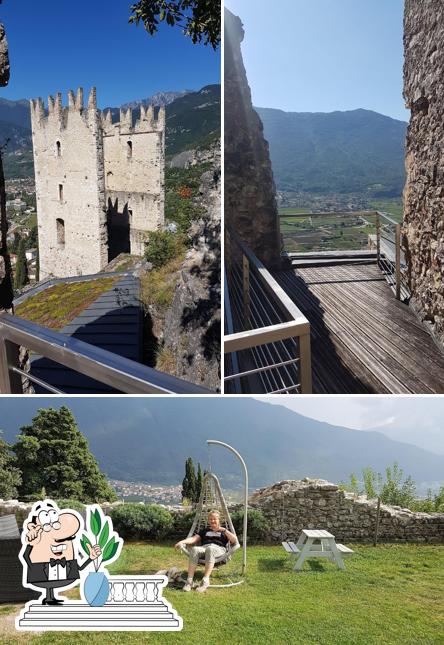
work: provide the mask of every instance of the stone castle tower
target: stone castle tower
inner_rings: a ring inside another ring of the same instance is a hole
[[[97,108],[95,87],[90,92],[87,107],[83,106],[83,90],[79,88],[75,97],[71,90],[68,94],[68,107],[63,107],[61,94],[48,98],[48,111],[46,115],[42,99],[31,100],[31,115],[35,170],[38,223],[40,274],[41,279],[51,276],[62,277],[97,273],[112,259],[122,252],[139,255],[143,253],[146,233],[163,225],[164,215],[165,111],[161,107],[156,120],[152,109],[141,108],[140,118],[134,123],[131,109],[120,111],[120,122],[112,124],[111,111],[104,115]]]

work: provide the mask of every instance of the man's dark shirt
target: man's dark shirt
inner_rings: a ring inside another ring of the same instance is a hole
[[[201,545],[206,546],[210,544],[214,544],[226,548],[229,541],[224,531],[215,531],[208,527],[197,532],[201,539]]]

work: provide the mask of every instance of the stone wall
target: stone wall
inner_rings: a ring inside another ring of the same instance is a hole
[[[262,122],[252,106],[251,95],[241,54],[241,44],[244,34],[240,19],[225,9],[225,29],[224,108],[225,138],[224,142],[225,202],[224,211],[226,223],[234,228],[260,259],[268,266],[279,266],[280,260],[281,240],[274,184],[269,153],[268,144],[264,139]]]
[[[285,480],[266,488],[261,489],[252,495],[250,499],[251,506],[262,511],[270,525],[270,540],[276,543],[286,539],[296,540],[303,529],[325,529],[331,532],[340,542],[371,541],[374,535],[376,518],[376,501],[370,501],[363,497],[357,498],[352,494],[341,491],[338,486],[323,480],[304,479],[299,481]],[[431,543],[444,542],[444,513],[431,514],[414,512],[396,507],[381,505],[379,532],[379,540],[390,542],[424,542]]]
[[[96,105],[95,90],[91,91],[87,109],[83,109],[83,95],[80,89],[75,100],[70,91],[68,107],[63,107],[61,94],[48,98],[48,116],[45,115],[43,103],[40,99],[31,102],[31,113],[35,171],[39,245],[40,276],[43,280],[50,276],[65,277],[99,272],[108,263],[107,234],[105,208],[105,189],[103,171],[103,144],[99,117]]]
[[[41,98],[31,102],[31,112],[39,235],[40,277],[44,279],[50,276],[62,277],[98,273],[121,251],[143,255],[145,234],[164,225],[165,114],[162,107],[156,120],[151,109],[141,108],[141,116],[133,126],[131,109],[121,112],[119,122],[112,124],[111,111],[104,115],[97,109],[95,87],[91,90],[87,107],[83,107],[83,92],[80,87],[76,96],[70,91],[68,95],[68,107],[63,107],[60,93],[55,100],[49,96],[47,116]]]
[[[440,0],[405,0],[404,29],[404,96],[411,113],[407,136],[406,157],[407,178],[404,195],[404,214],[403,237],[407,262],[407,276],[412,294],[412,305],[423,319],[429,322],[437,338],[444,342],[444,92],[444,3]]]
[[[164,177],[165,155],[165,108],[160,108],[158,118],[154,119],[153,109],[141,107],[141,115],[133,127],[132,109],[121,110],[119,123],[112,124],[110,112],[103,120],[103,134],[106,201],[112,203],[114,212],[120,213],[126,208],[129,213],[129,252],[136,255],[143,255],[146,230],[156,230],[164,224]]]
[[[11,309],[13,294],[11,280],[11,271],[10,260],[7,251],[7,232],[6,203],[6,198],[4,178],[2,169],[0,169],[0,309]],[[10,68],[7,41],[4,26],[0,22],[0,86],[4,87],[8,84],[10,76]]]

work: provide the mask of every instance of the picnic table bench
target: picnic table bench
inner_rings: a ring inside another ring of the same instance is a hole
[[[296,559],[294,570],[300,571],[306,559],[314,557],[326,557],[332,562],[336,563],[341,570],[345,569],[343,557],[353,554],[353,550],[342,544],[336,544],[334,536],[326,530],[304,529],[296,543],[289,541],[282,542],[285,551]]]

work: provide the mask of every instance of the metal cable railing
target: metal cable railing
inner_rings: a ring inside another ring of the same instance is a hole
[[[139,394],[143,393],[160,394],[209,394],[209,390],[151,368],[58,332],[53,331],[7,313],[0,313],[0,394],[23,394],[26,380],[53,393],[64,393],[50,384],[23,370],[19,360],[19,349],[23,347],[53,361],[110,387],[116,392]]]
[[[232,229],[226,231],[226,253],[227,263],[225,295],[226,331],[224,350],[226,357],[225,392],[311,393],[310,324],[259,260]]]

